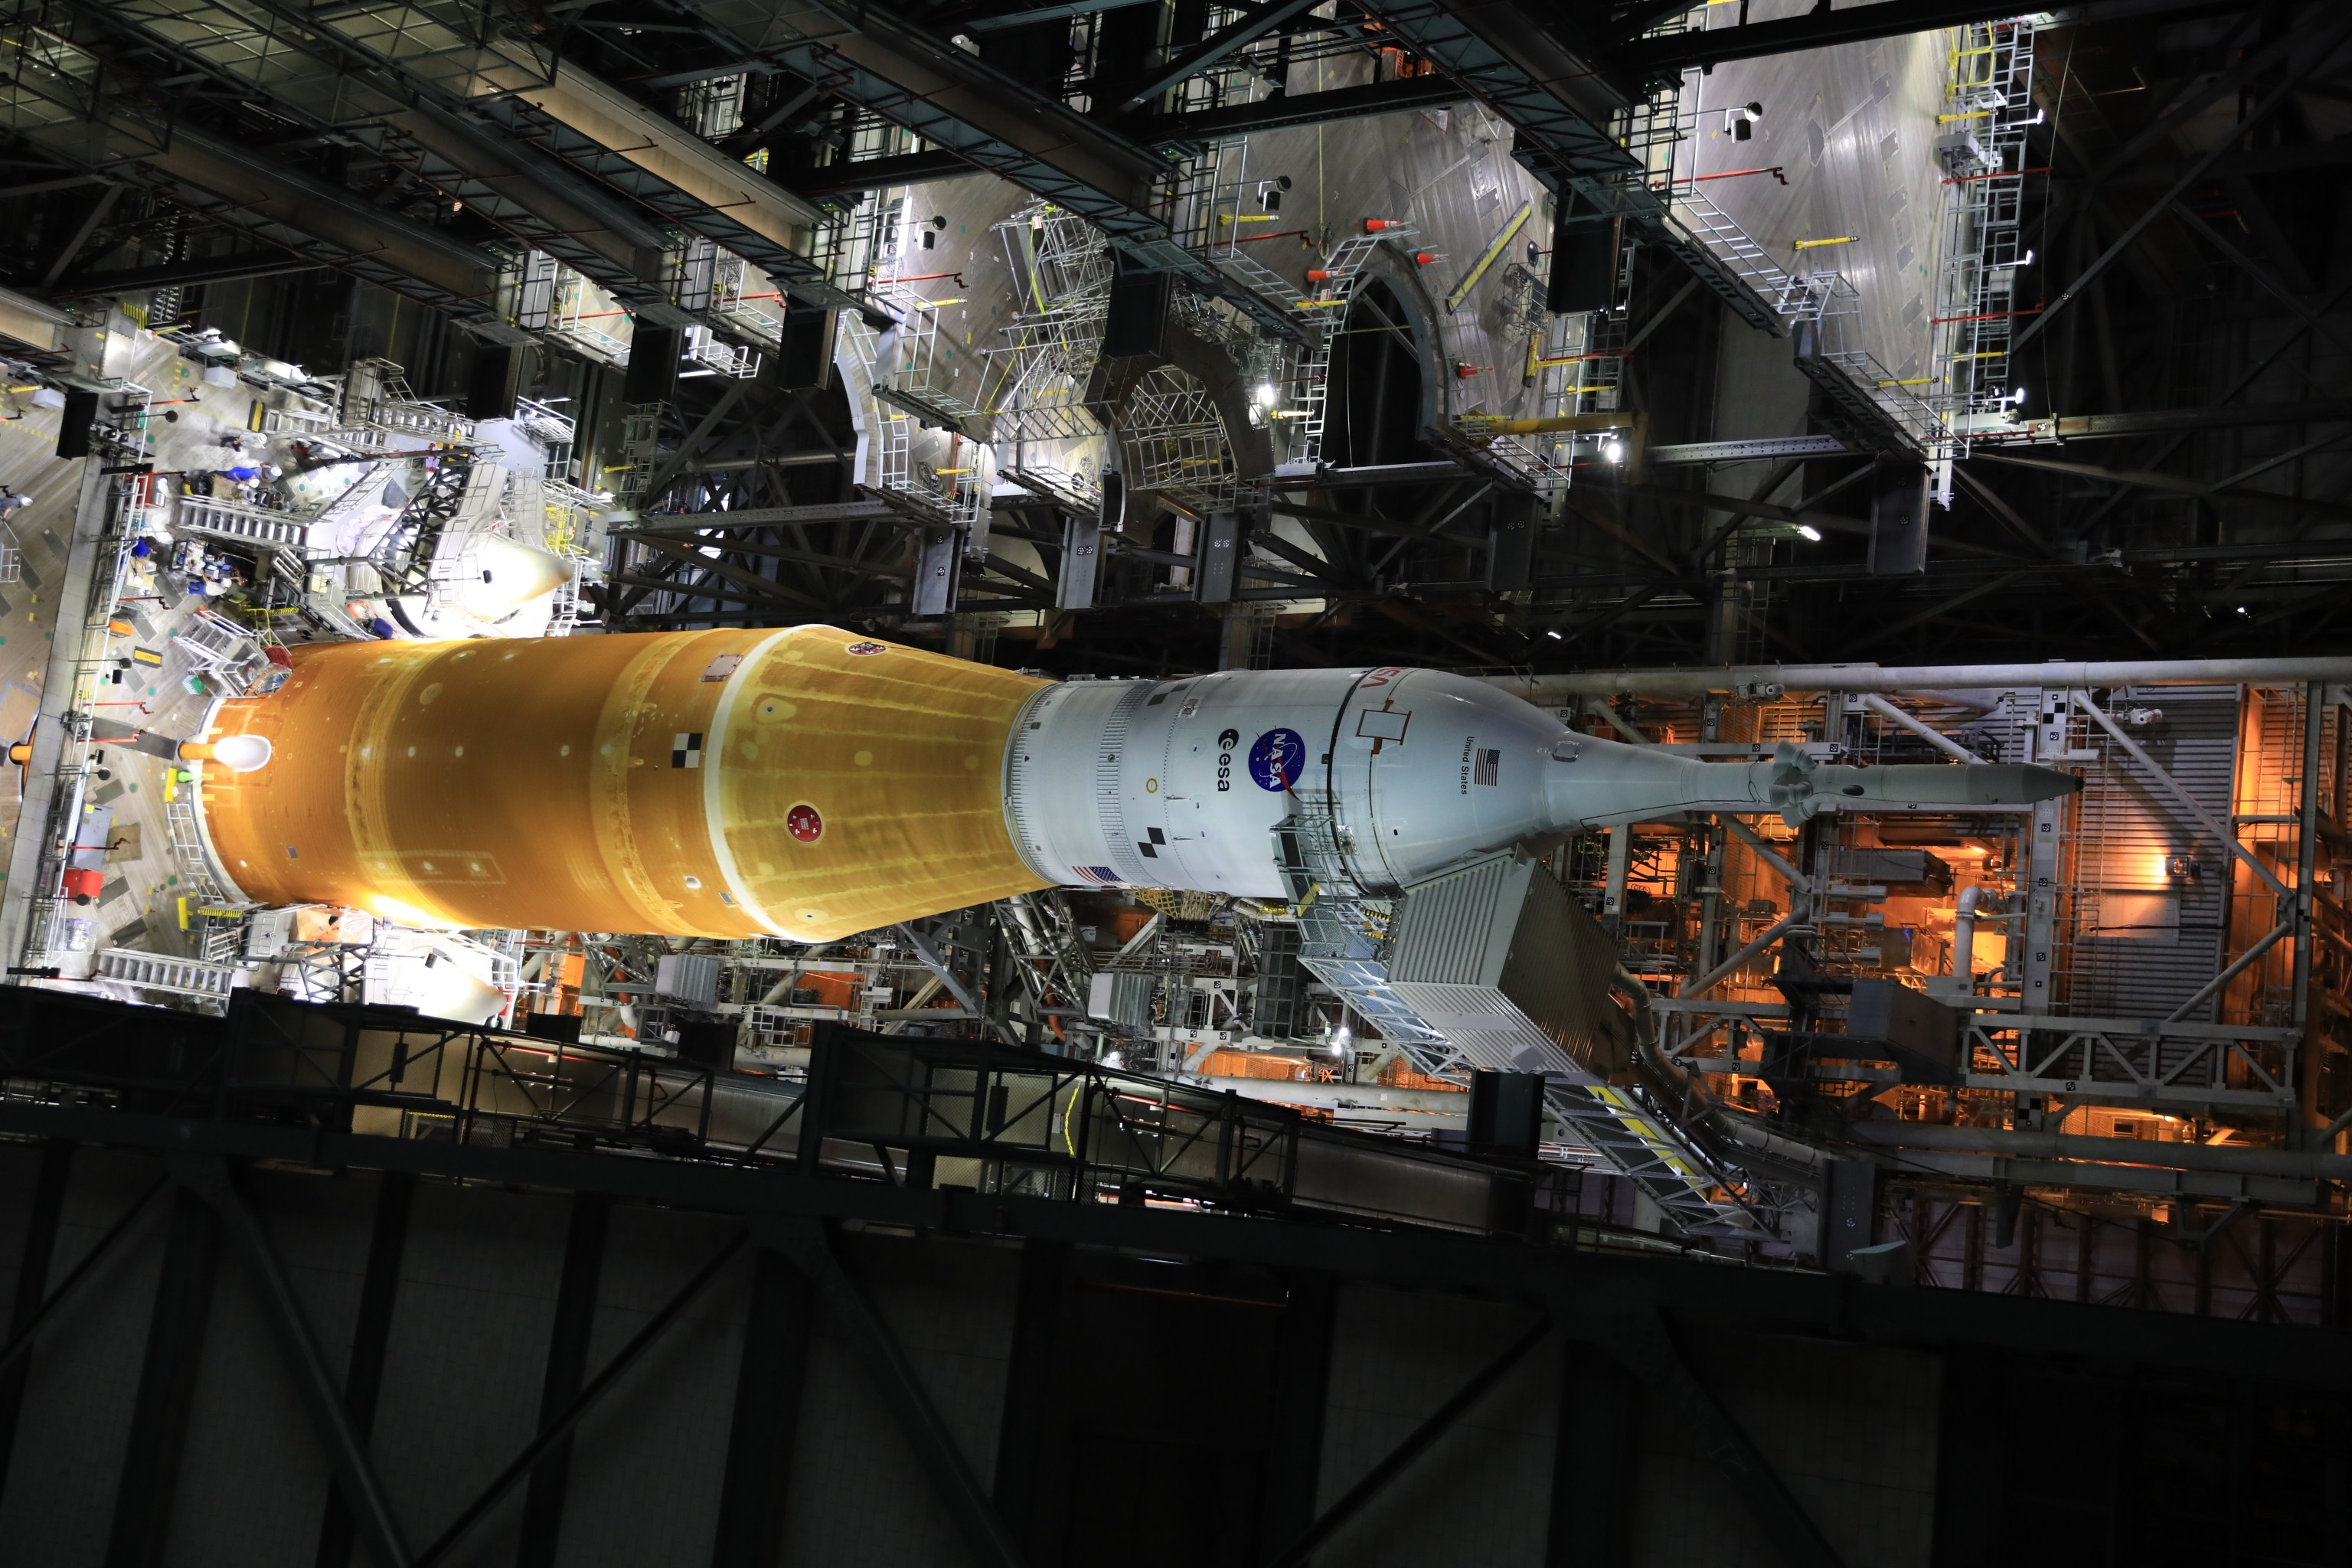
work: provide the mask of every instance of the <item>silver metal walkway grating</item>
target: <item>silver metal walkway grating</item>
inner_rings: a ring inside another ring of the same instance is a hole
[[[96,978],[126,984],[146,990],[198,997],[226,999],[232,990],[237,971],[234,965],[186,959],[133,950],[114,948],[102,950],[98,955]]]

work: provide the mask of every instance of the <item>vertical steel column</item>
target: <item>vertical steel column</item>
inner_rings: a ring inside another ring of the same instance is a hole
[[[219,1261],[221,1232],[218,1217],[205,1198],[182,1187],[173,1193],[169,1226],[113,1513],[104,1568],[163,1568],[169,1528]]]
[[[1047,1543],[1034,1517],[1039,1504],[1049,1433],[1065,1384],[1062,1337],[1073,1252],[1067,1244],[1032,1237],[1024,1242],[991,1499],[1009,1534],[1029,1553],[1041,1553]]]
[[[1290,1479],[1273,1489],[1260,1538],[1269,1544],[1297,1539],[1314,1524],[1318,1500],[1316,1485],[1321,1468],[1338,1293],[1337,1279],[1327,1273],[1297,1271],[1286,1279],[1287,1304],[1276,1329],[1274,1412],[1275,1429],[1269,1455],[1269,1475]]]
[[[1609,847],[1601,921],[1613,936],[1617,934],[1623,917],[1633,832],[1632,824],[1620,824],[1607,829]]]
[[[1611,1354],[1597,1346],[1570,1340],[1562,1344],[1545,1568],[1631,1568],[1633,1508],[1629,1507],[1638,1469],[1641,1404],[1637,1378]]]
[[[544,1374],[539,1425],[543,1429],[558,1421],[573,1403],[583,1384],[608,1234],[610,1200],[600,1194],[583,1193],[574,1194]],[[572,1435],[566,1434],[537,1462],[529,1483],[516,1560],[518,1568],[554,1568],[567,1491]]]
[[[753,1274],[719,1502],[712,1560],[713,1568],[775,1568],[780,1561],[815,1300],[813,1283],[777,1252],[762,1247],[753,1251]]]
[[[2054,1005],[2053,957],[2055,946],[2059,861],[2066,797],[2036,803],[2032,808],[2025,860],[2020,883],[2027,898],[2023,963],[2021,984],[2022,1010],[2031,1013],[2049,1012]],[[2065,752],[2072,701],[2068,692],[2045,690],[2039,694],[2040,716],[2025,762],[2045,763]]]
[[[343,1399],[351,1426],[363,1438],[369,1434],[379,1400],[415,1184],[414,1175],[392,1172],[379,1180],[373,1229],[344,1384]],[[321,1522],[316,1568],[347,1568],[356,1539],[353,1518],[340,1488],[330,1491]]]
[[[2318,788],[2325,710],[2325,684],[2318,681],[2306,682],[2298,818],[2297,872],[2294,890],[2294,931],[2293,962],[2292,1019],[2298,1030],[2305,1026],[2308,1015],[2313,949],[2314,884],[2318,826]]]
[[[1700,827],[1706,845],[1702,868],[1700,929],[1691,964],[1694,973],[1706,973],[1713,969],[1719,957],[1722,924],[1722,883],[1726,856],[1726,836],[1721,827],[1710,825]],[[1699,739],[1703,744],[1720,742],[1724,703],[1719,698],[1709,697],[1703,705]]]
[[[44,1305],[74,1146],[66,1140],[52,1140],[43,1145],[29,1208],[7,1335],[9,1342],[30,1331]],[[5,1497],[7,1472],[29,1367],[23,1360],[0,1369],[0,1497]]]

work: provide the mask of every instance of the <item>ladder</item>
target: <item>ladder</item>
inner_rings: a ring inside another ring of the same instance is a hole
[[[1345,303],[1322,309],[1327,319],[1300,370],[1306,403],[1299,443],[1294,461],[1310,471],[1321,462],[1328,395],[1328,375],[1337,337],[1343,329],[1349,308]],[[1318,269],[1326,273],[1327,298],[1344,301],[1351,300],[1364,266],[1386,235],[1354,235],[1341,241]],[[1413,230],[1391,231],[1400,237],[1410,237]]]

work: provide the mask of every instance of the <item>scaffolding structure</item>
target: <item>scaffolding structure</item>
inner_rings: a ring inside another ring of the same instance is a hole
[[[527,263],[545,262],[543,291],[527,267],[522,298],[532,309],[517,313],[517,326],[534,331],[592,361],[617,368],[628,365],[635,320],[583,275],[535,252],[527,254]]]
[[[352,437],[372,435],[377,438],[364,445],[383,446],[387,438],[413,439],[436,445],[461,446],[472,440],[473,423],[433,402],[419,399],[405,382],[404,367],[387,359],[354,361],[342,379],[337,426],[327,437],[347,447],[355,443]]]
[[[731,254],[721,253],[713,272],[709,305],[709,314],[772,350],[782,349],[784,329],[784,304],[782,291],[772,287],[751,263]]]
[[[1118,430],[1121,451],[1121,473],[1130,490],[1168,494],[1201,509],[1225,510],[1234,505],[1238,490],[1238,470],[1222,420],[1206,390],[1197,379],[1176,366],[1155,365],[1136,382]]]
[[[999,444],[1012,444],[1018,457],[1025,443],[1080,439],[1101,434],[1101,422],[1086,402],[1087,385],[1100,354],[1115,268],[1108,243],[1093,225],[1050,204],[1039,202],[994,225],[1016,283],[1022,311],[1002,331],[1006,342],[988,353],[1005,360],[993,429]]]
[[[2023,247],[2027,132],[2041,118],[2032,96],[2034,26],[2030,18],[1964,26],[1950,57],[1948,96],[1937,153],[1946,171],[1936,310],[1933,313],[1930,362],[1935,367],[1936,397],[1960,450],[1979,437],[2009,434],[2020,401],[2009,352],[2020,321],[2034,312],[2018,307],[2017,281],[2033,254]]]
[[[1385,237],[1409,238],[1415,231],[1402,227],[1381,235],[1361,234],[1347,237],[1326,255],[1318,269],[1322,275],[1315,300],[1322,324],[1299,363],[1296,382],[1298,417],[1279,422],[1289,430],[1288,453],[1280,462],[1295,471],[1310,472],[1321,464],[1329,405],[1329,376],[1334,353],[1365,268]]]
[[[1687,166],[1684,149],[1697,146],[1698,105],[1684,106],[1685,86],[1677,80],[1619,114],[1616,138],[1643,161],[1638,175],[1663,211],[1663,247],[1690,262],[1701,274],[1724,276],[1759,299],[1797,337],[1799,364],[1875,446],[1909,449],[1931,465],[1939,503],[1949,505],[1954,441],[1943,408],[1918,395],[1858,343],[1859,299],[1851,282],[1833,272],[1797,272],[1782,266],[1706,193],[1708,183],[1731,174],[1705,175]],[[1664,30],[1682,30],[1679,17]]]
[[[758,376],[763,357],[755,349],[728,342],[708,326],[698,324],[686,329],[686,357],[719,374],[734,379],[750,380]]]

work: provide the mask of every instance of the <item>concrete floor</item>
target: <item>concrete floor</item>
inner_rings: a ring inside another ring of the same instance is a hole
[[[55,458],[59,416],[57,411],[34,407],[28,396],[10,391],[0,396],[0,482],[32,500],[6,521],[8,537],[21,553],[16,580],[0,584],[0,731],[10,744],[24,738],[45,685],[56,617],[54,584],[64,576],[66,551],[84,461]],[[0,841],[14,841],[18,816],[19,790],[0,787]]]
[[[64,606],[42,589],[66,577],[66,550],[85,460],[56,458],[57,414],[26,406],[24,417],[0,426],[0,480],[36,499],[13,520],[24,560],[19,583],[0,586],[0,658],[23,649],[28,657],[0,667],[0,731],[20,739],[47,681],[77,673],[50,664],[62,609],[73,626],[88,616],[119,616],[133,630],[108,640],[108,658],[87,672],[99,736],[133,731],[174,740],[194,738],[219,688],[174,638],[206,602],[169,569],[169,546],[131,567],[118,598],[102,598],[110,576],[111,554],[99,561],[91,605]],[[82,803],[112,813],[103,888],[92,905],[74,907],[68,918],[85,921],[88,947],[133,946],[184,952],[188,881],[172,853],[165,805],[184,784],[166,760],[100,739]],[[131,346],[120,373],[154,395],[148,425],[159,490],[179,484],[179,475],[216,471],[236,463],[292,462],[281,437],[233,456],[221,438],[256,424],[256,402],[285,402],[285,394],[201,385],[199,366],[170,342],[142,332]],[[278,489],[288,505],[304,510],[321,504],[352,476],[349,469],[289,477]],[[0,825],[13,842],[18,804],[12,791],[0,805]],[[134,648],[161,655],[160,666],[131,661]],[[94,826],[77,833],[77,842],[97,842]]]

